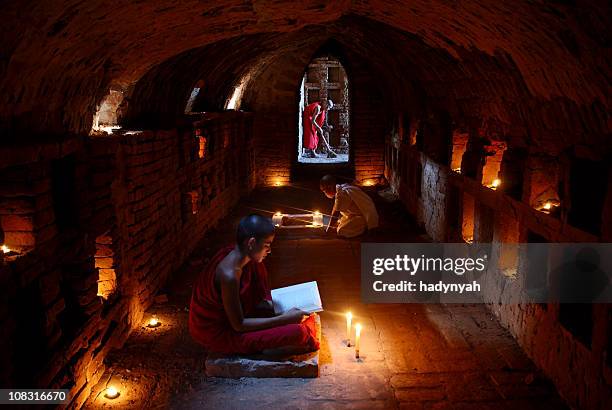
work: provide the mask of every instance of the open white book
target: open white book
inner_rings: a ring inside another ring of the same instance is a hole
[[[323,311],[322,304],[316,280],[311,282],[308,282],[272,290],[271,293],[275,314],[281,314],[295,307],[309,313],[313,313]]]

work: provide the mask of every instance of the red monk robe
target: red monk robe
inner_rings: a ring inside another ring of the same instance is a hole
[[[312,122],[312,120],[316,114],[318,106],[320,113],[316,119],[317,124],[322,127],[325,120],[325,112],[318,101],[305,106],[302,119],[303,121],[303,147],[308,149],[315,150],[318,144],[319,138],[316,127]]]
[[[319,347],[319,342],[316,336],[315,322],[313,315],[300,324],[291,324],[250,332],[238,332],[233,329],[225,312],[220,292],[214,285],[215,272],[219,263],[229,254],[234,247],[229,246],[220,250],[211,260],[194,284],[190,308],[189,327],[192,337],[201,344],[209,351],[227,354],[248,354],[259,353],[266,349],[272,349],[288,346],[303,346],[315,351]],[[254,315],[257,305],[264,300],[271,300],[267,271],[263,263],[258,263],[251,261],[242,270],[240,286],[240,299],[245,318]]]

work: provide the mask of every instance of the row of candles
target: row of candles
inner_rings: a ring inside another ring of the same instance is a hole
[[[558,204],[551,201],[547,201],[537,208],[535,208],[539,211],[546,213],[551,213],[554,209],[555,207],[559,206]],[[502,181],[498,178],[495,178],[490,185],[487,185],[488,188],[495,190],[501,185]],[[456,168],[452,170],[455,172],[460,173],[461,173],[461,168]]]
[[[355,358],[358,359],[360,358],[360,343],[362,327],[361,323],[356,323],[355,328]],[[351,347],[352,323],[352,313],[347,311],[346,316],[346,333],[347,347]]]
[[[315,210],[312,214],[312,225],[318,227],[323,226],[323,214],[317,210]],[[282,219],[284,215],[280,211],[276,211],[272,217],[272,221],[276,227],[280,227],[282,223]]]

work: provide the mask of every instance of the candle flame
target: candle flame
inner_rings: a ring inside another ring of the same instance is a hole
[[[355,326],[357,334],[360,334],[362,327],[363,326],[359,323],[358,322]]]
[[[501,184],[501,180],[499,179],[494,179],[491,186],[494,188],[500,187],[498,186]]]
[[[159,326],[160,323],[157,317],[153,317],[149,320],[148,325],[150,327],[155,327]]]
[[[347,312],[346,315],[346,316],[348,320],[352,320],[352,314],[351,312]]]
[[[550,210],[552,206],[551,202],[546,202],[544,206],[544,209],[549,210]]]
[[[11,249],[6,246],[7,245],[2,245],[1,248],[3,253],[7,253],[11,252]]]
[[[317,209],[316,211],[315,209],[314,214],[318,216],[319,214],[320,216],[320,213]]]
[[[115,387],[111,386],[110,386],[106,389],[105,396],[106,397],[110,399],[113,399],[119,396],[119,392]]]

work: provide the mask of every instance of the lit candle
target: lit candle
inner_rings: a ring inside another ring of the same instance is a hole
[[[118,397],[120,393],[119,392],[115,387],[111,386],[109,386],[106,390],[104,396],[109,399],[114,399]]]
[[[9,253],[11,252],[10,247],[9,249],[6,245],[2,245],[1,248],[3,253]]]
[[[355,346],[355,356],[358,360],[359,359],[360,345],[360,336],[362,327],[360,323],[357,323],[355,327],[356,331]]]
[[[346,317],[347,341],[347,346],[351,347],[350,346],[351,330],[352,314],[351,312],[347,312]]]
[[[322,226],[323,224],[323,216],[317,209],[313,214],[313,225],[316,226]]]
[[[551,202],[546,202],[544,206],[544,209],[549,210],[550,210],[552,206]]]
[[[159,321],[156,317],[152,317],[149,321],[147,326],[151,328],[154,328],[160,326],[161,323]]]
[[[501,184],[501,180],[499,179],[494,179],[491,186],[494,190],[495,189]]]
[[[281,226],[283,215],[282,213],[277,211],[273,216],[272,219],[273,224],[277,227]]]

